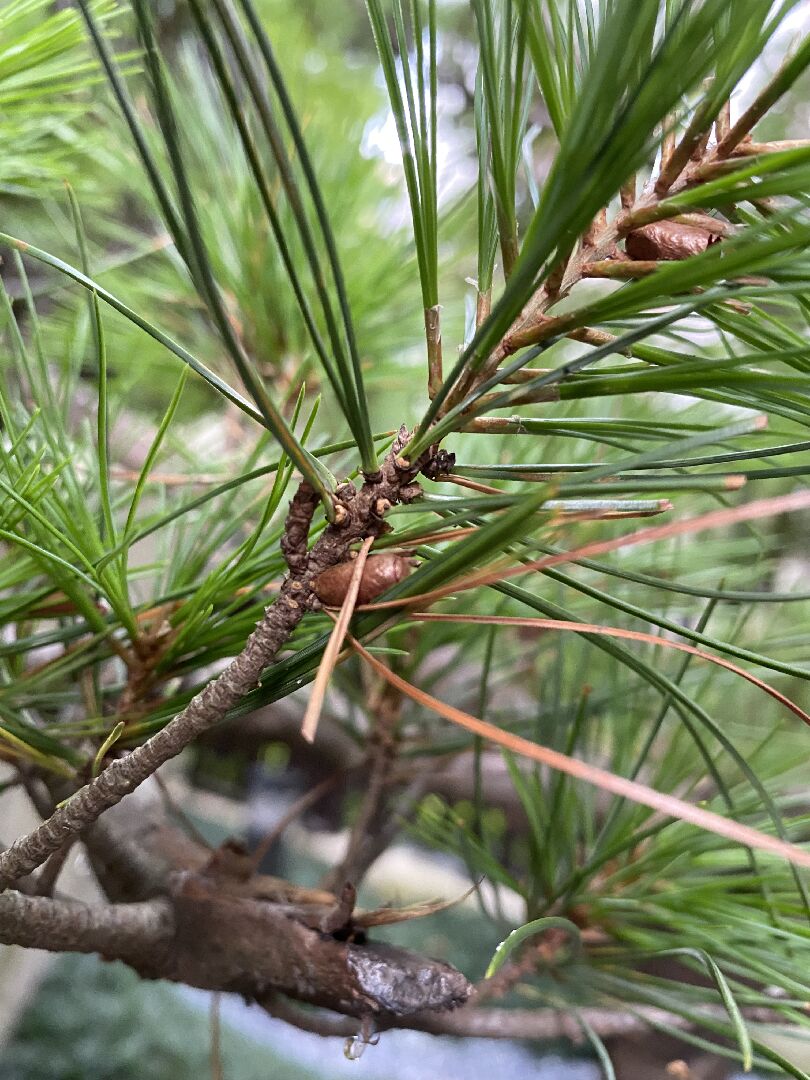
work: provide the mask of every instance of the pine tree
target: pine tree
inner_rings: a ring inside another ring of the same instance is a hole
[[[44,949],[100,953],[149,977],[242,994],[295,1025],[350,1038],[351,1053],[395,1025],[451,1035],[586,1039],[611,1077],[610,1040],[647,1030],[744,1066],[808,1076],[774,1046],[777,1027],[806,1039],[810,954],[804,688],[810,592],[783,584],[807,518],[810,397],[810,140],[776,138],[785,95],[799,93],[810,59],[810,38],[786,45],[799,5],[761,0],[472,0],[469,18],[431,0],[367,0],[367,23],[252,0],[187,0],[172,31],[154,24],[152,4],[78,1],[78,9],[48,14],[49,4],[10,5],[0,22],[27,47],[0,57],[0,105],[20,162],[0,164],[6,205],[25,235],[0,234],[8,254],[3,305],[0,753],[43,821],[0,853],[0,940]],[[235,839],[208,851],[162,798],[127,798],[184,751],[248,746],[250,718],[287,698],[303,726],[298,748],[335,736],[340,750],[281,826],[332,793],[349,832],[345,851],[316,890],[266,875],[259,864],[281,829],[251,852]],[[439,903],[361,910],[356,895],[373,863],[402,830],[465,865],[495,949],[486,972],[382,943],[383,925],[410,922],[418,943]],[[108,902],[90,907],[53,892],[73,844],[83,844]],[[392,179],[363,150],[359,132],[380,109],[378,71],[402,158]],[[449,75],[452,40],[476,45],[470,71]],[[335,100],[307,66],[319,48],[329,55]],[[443,92],[454,76],[467,97],[452,119]],[[378,58],[345,63],[348,37]],[[463,166],[454,177],[439,153],[452,142]],[[762,58],[779,50],[779,68],[762,77]],[[66,170],[72,181],[65,197],[52,184]]]

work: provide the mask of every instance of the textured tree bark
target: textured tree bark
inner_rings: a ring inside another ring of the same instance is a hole
[[[98,953],[110,960],[122,960],[146,978],[161,978],[208,990],[236,991],[254,1000],[272,990],[358,1018],[375,1015],[405,1017],[421,1011],[452,1008],[466,1001],[472,988],[463,975],[448,964],[385,944],[340,941],[299,921],[295,907],[254,898],[229,896],[202,875],[179,874],[171,897],[127,904],[95,905],[31,896],[9,890],[0,897],[0,942],[61,952]]]
[[[447,964],[385,944],[344,942],[304,924],[295,914],[295,907],[224,895],[197,874],[184,877],[174,899],[177,928],[174,977],[187,984],[210,989],[228,989],[256,998],[271,988],[298,999],[357,1017],[372,1014],[407,1016],[419,1011],[451,1008],[466,1001],[472,988],[463,975]]]
[[[149,958],[159,967],[168,960],[174,932],[174,916],[169,901],[159,900],[125,905],[91,906],[77,902],[25,895],[14,891],[8,891],[0,896],[0,942],[59,952],[67,951],[89,953],[96,952],[110,958],[120,959],[139,968],[146,967]]]
[[[30,896],[10,890],[0,896],[0,942],[63,952],[99,953],[107,959],[124,961],[145,977],[168,979],[211,990],[238,991],[258,1001],[269,1013],[301,1028],[326,1036],[355,1036],[359,1022],[373,1020],[374,1029],[408,1028],[440,1035],[516,1039],[569,1039],[582,1042],[581,1018],[602,1037],[614,1040],[649,1032],[649,1024],[688,1028],[690,1023],[661,1009],[638,1006],[632,1011],[588,1008],[569,1013],[562,1010],[481,1008],[468,998],[473,988],[453,967],[391,946],[341,942],[301,924],[273,903],[223,896],[197,874],[179,876],[174,896],[138,903],[89,906],[77,902]],[[330,1009],[331,1013],[303,1012],[287,999],[293,998]],[[775,1018],[769,1009],[745,1010],[763,1023]],[[719,1007],[709,1011],[719,1017],[724,1011]]]

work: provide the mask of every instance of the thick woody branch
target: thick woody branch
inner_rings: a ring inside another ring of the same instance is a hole
[[[15,891],[8,891],[0,896],[0,942],[59,952],[99,953],[111,959],[120,959],[143,968],[147,958],[152,957],[157,966],[168,954],[174,931],[174,920],[169,902],[160,900],[133,904],[89,906],[79,902],[24,895]]]
[[[582,1040],[581,1019],[603,1038],[633,1035],[649,1030],[649,1024],[688,1028],[692,1024],[661,1009],[640,1007],[628,1011],[589,1007],[570,1014],[564,1010],[479,1008],[474,999],[458,1008],[471,991],[465,979],[449,966],[391,946],[342,943],[289,918],[277,904],[218,896],[195,876],[182,879],[175,897],[139,903],[89,906],[78,902],[28,896],[11,890],[0,896],[0,942],[61,952],[97,953],[110,960],[122,960],[148,978],[164,978],[207,989],[242,992],[258,1001],[268,1012],[300,1028],[325,1036],[352,1037],[370,1018],[375,1031],[402,1028],[462,1037]],[[330,1012],[303,1012],[289,998],[319,1005]],[[773,1021],[771,1010],[747,1010],[751,1020]]]
[[[396,947],[377,943],[363,944],[341,941],[301,922],[289,905],[223,894],[217,882],[195,874],[179,874],[171,896],[138,903],[88,906],[82,903],[29,896],[11,890],[0,896],[0,942],[61,952],[98,953],[110,960],[122,960],[146,978],[162,978],[209,990],[235,991],[253,999],[276,989],[293,998],[360,1018],[373,1015],[403,1017],[426,1010],[449,1009],[466,1001],[471,988],[465,977],[451,966]]]
[[[375,1013],[375,1029],[410,1028],[437,1034],[499,1038],[579,1038],[582,1032],[574,1017],[560,1011],[466,1007],[438,1013],[434,1011],[466,996],[466,982],[453,968],[383,945],[358,946],[333,941],[274,912],[274,905],[209,897],[195,890],[179,906],[168,900],[100,906],[28,896],[10,890],[0,897],[0,942],[63,952],[99,953],[106,958],[124,960],[149,977],[176,979],[208,989],[239,990],[255,995],[268,1012],[304,1029],[331,1036],[351,1036],[358,1031],[358,1018]],[[604,1037],[643,1031],[651,1018],[673,1023],[673,1018],[661,1010],[650,1010],[643,1016],[603,1009],[584,1010],[592,1027]],[[312,1001],[349,1014],[349,1019],[328,1013],[304,1013],[275,991],[260,989],[263,982],[305,1001]],[[201,950],[197,917],[205,918],[206,947]],[[401,1015],[385,1010],[385,1002],[395,1004]],[[408,1009],[422,1001],[427,1008]]]

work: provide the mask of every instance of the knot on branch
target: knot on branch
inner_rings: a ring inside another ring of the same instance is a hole
[[[310,608],[317,606],[314,583],[319,576],[350,559],[352,545],[369,537],[377,537],[391,530],[384,517],[393,506],[418,499],[423,494],[415,478],[421,472],[432,478],[448,471],[454,460],[453,455],[433,447],[412,462],[401,454],[412,436],[403,424],[378,471],[366,475],[359,490],[351,483],[342,484],[334,493],[336,519],[327,526],[311,550],[307,549],[308,534],[318,498],[306,482],[302,483],[291,502],[281,546],[290,570],[290,577],[282,588],[281,602],[295,589],[295,604]]]
[[[270,902],[244,895],[229,894],[222,881],[199,874],[185,873],[176,875],[172,899],[176,926],[170,978],[205,989],[232,990],[258,1000],[270,990],[353,1016],[389,1014],[402,1017],[426,1010],[445,1010],[464,1004],[473,989],[465,977],[452,966],[391,945],[342,940],[330,931],[332,924],[345,922],[354,903],[354,889],[347,887],[325,919],[316,907],[311,914],[318,919],[308,917],[299,904]]]
[[[291,501],[281,541],[281,549],[293,577],[300,576],[306,568],[308,535],[311,523],[318,501],[318,496],[307,481],[302,481]]]

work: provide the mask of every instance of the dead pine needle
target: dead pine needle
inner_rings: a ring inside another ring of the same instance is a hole
[[[301,730],[302,737],[310,743],[314,742],[328,684],[341,649],[346,632],[356,605],[365,563],[374,538],[369,536],[363,543],[355,563],[349,586],[331,635],[323,655],[306,709]]]
[[[446,720],[516,754],[648,808],[661,815],[685,822],[750,848],[775,855],[798,867],[810,868],[810,852],[803,848],[668,794],[523,738],[443,702],[413,685],[391,671],[349,634],[349,643],[363,660],[383,678],[422,707],[431,710]]]

